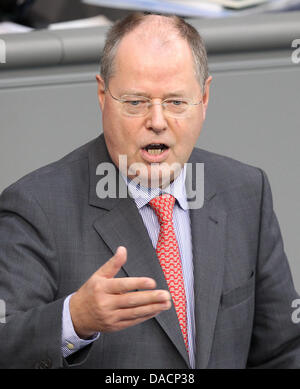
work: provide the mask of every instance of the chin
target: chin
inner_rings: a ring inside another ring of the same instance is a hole
[[[143,178],[145,183],[146,181],[148,187],[157,188],[157,187],[164,188],[168,186],[179,174],[181,170],[181,165],[177,163],[171,163],[163,162],[165,163],[155,164],[148,168],[148,176]]]

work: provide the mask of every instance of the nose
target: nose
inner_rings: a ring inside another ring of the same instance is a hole
[[[160,132],[166,129],[167,128],[167,124],[164,113],[162,104],[157,103],[153,103],[149,110],[146,126],[148,129],[156,132]]]

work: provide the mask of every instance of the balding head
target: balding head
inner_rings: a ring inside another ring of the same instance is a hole
[[[104,80],[106,86],[116,70],[115,65],[115,60],[118,49],[122,41],[125,37],[147,48],[147,51],[161,48],[171,55],[175,56],[181,53],[176,53],[176,41],[180,40],[185,40],[189,46],[193,58],[195,74],[196,78],[203,89],[208,76],[207,59],[205,47],[201,38],[196,29],[177,16],[166,16],[150,14],[134,13],[114,24],[108,33],[101,61],[101,74]]]

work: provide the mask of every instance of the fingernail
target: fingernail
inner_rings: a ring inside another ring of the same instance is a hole
[[[145,287],[148,288],[150,288],[155,287],[155,283],[154,280],[147,280],[145,283]]]
[[[172,302],[168,301],[164,303],[163,306],[165,310],[170,309],[171,305],[171,303]]]
[[[160,292],[158,295],[159,298],[169,299],[167,300],[170,301],[170,294],[168,292],[162,291],[164,292]]]
[[[115,256],[116,254],[121,255],[119,254],[124,254],[126,249],[124,246],[119,246],[116,251]]]

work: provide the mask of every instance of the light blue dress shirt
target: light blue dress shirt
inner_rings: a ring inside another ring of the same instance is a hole
[[[160,227],[157,217],[149,204],[148,204],[151,199],[163,193],[168,193],[173,195],[176,199],[173,212],[173,222],[176,236],[178,243],[182,265],[187,305],[187,322],[189,349],[189,356],[191,367],[195,368],[195,329],[194,306],[194,284],[193,261],[190,220],[185,188],[185,181],[186,169],[183,168],[179,176],[166,188],[162,190],[158,188],[151,189],[142,187],[131,181],[127,177],[123,176],[131,195],[134,200],[145,225],[154,248],[156,248]],[[81,348],[98,339],[101,333],[96,333],[91,339],[85,340],[79,338],[74,330],[69,309],[69,302],[71,295],[65,299],[63,311],[62,350],[64,358],[77,351]]]

